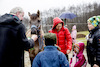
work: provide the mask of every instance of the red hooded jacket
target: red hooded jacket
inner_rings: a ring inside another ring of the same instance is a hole
[[[65,55],[67,53],[65,52],[69,49],[70,51],[72,48],[72,40],[69,30],[66,28],[64,28],[64,22],[59,18],[57,17],[53,19],[53,25],[52,30],[48,31],[51,33],[55,33],[57,37],[57,44],[55,45],[58,45],[61,49],[61,53],[62,51]],[[55,27],[58,23],[62,23],[63,25],[60,31],[58,33],[57,30]]]

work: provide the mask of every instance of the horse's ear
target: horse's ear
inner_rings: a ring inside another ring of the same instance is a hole
[[[28,12],[28,15],[31,16],[30,12]]]
[[[40,11],[38,9],[37,14],[39,18],[40,16]]]

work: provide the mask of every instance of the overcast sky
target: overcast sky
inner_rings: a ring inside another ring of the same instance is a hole
[[[65,6],[66,8],[74,4],[75,5],[77,5],[85,3],[94,3],[95,2],[100,3],[100,0],[0,0],[0,13],[1,15],[7,13],[9,13],[12,8],[18,6],[18,7],[22,7],[24,9],[25,13],[29,12],[33,13],[37,11],[38,10],[42,11],[47,10],[51,8],[61,8]]]

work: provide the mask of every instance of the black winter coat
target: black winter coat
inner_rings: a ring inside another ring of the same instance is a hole
[[[96,64],[100,66],[100,30],[98,26],[96,27],[92,30],[90,31],[89,38],[87,42],[87,50],[88,62],[92,65]]]
[[[18,17],[10,14],[6,14],[0,17],[0,67],[24,67],[24,50],[27,49],[31,48],[34,46],[34,42],[31,38],[29,41],[26,37],[25,32],[25,28],[23,24],[21,22]]]

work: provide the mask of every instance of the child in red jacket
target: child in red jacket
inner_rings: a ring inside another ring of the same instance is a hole
[[[53,19],[53,25],[52,30],[48,31],[51,33],[55,33],[57,37],[57,44],[55,45],[57,45],[61,48],[61,52],[63,52],[66,56],[68,60],[68,55],[70,52],[72,48],[72,40],[69,30],[66,28],[64,28],[64,22],[59,18],[57,17]]]

